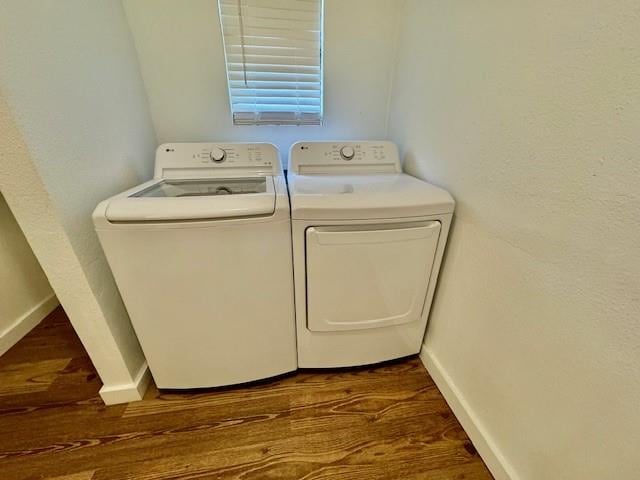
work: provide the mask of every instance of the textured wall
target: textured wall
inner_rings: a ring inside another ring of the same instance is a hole
[[[440,364],[496,447],[521,479],[633,479],[640,473],[640,414],[640,188],[640,4],[636,1],[596,1],[486,2],[409,0],[402,18],[390,124],[391,137],[404,149],[407,169],[450,190],[457,201],[457,215],[426,338],[426,353]]]
[[[48,282],[33,253],[1,193],[0,194],[0,337],[3,332],[30,312],[35,307],[53,294]]]
[[[0,3],[0,88],[7,102],[3,104],[3,153],[0,186],[61,301],[106,384],[127,383],[140,367],[144,359],[93,229],[91,214],[97,202],[151,177],[154,150],[156,142],[133,44],[121,3],[117,1],[84,2],[79,0],[28,2],[9,0]]]
[[[386,137],[387,106],[393,59],[398,0],[325,0],[325,40],[324,57],[325,119],[323,126],[258,126],[233,126],[229,106],[222,39],[216,2],[209,0],[124,0],[123,2],[136,44],[154,123],[160,141],[205,141],[210,140],[265,141],[276,143],[285,157],[292,142],[304,139],[378,139]]]

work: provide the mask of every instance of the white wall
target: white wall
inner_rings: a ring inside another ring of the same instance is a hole
[[[285,159],[291,142],[307,139],[379,139],[386,137],[387,106],[393,63],[395,30],[399,0],[325,0],[325,34],[324,61],[325,117],[323,126],[233,126],[229,106],[222,39],[216,0],[123,0],[137,50],[154,123],[160,142],[224,140],[235,141],[269,141],[277,144]]]
[[[57,301],[49,284],[4,198],[0,192],[0,356],[38,323],[57,305]]]
[[[24,2],[19,0],[7,0],[0,3],[0,89],[6,98],[0,103],[3,137],[0,141],[0,187],[95,365],[107,388],[130,384],[144,364],[143,356],[92,226],[91,212],[100,200],[151,177],[156,142],[134,47],[121,3],[116,1],[85,2],[81,0]]]
[[[640,473],[640,414],[640,187],[640,4],[634,0],[503,2],[410,0],[403,13],[390,121],[390,135],[405,151],[407,169],[450,190],[458,202],[454,228],[426,338],[424,358],[441,380],[442,389],[458,394],[454,401],[468,409],[458,415],[469,416],[514,479],[633,479]],[[498,479],[505,476],[494,467]]]

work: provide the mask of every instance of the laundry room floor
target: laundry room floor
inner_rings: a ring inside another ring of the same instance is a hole
[[[192,479],[393,479],[468,480],[492,478],[466,435],[417,357],[371,367],[339,370],[304,371],[248,386],[184,393],[160,392],[152,385],[142,402],[106,407],[97,393],[101,385],[94,368],[60,307],[0,359],[0,476],[3,480],[44,479],[51,480]]]

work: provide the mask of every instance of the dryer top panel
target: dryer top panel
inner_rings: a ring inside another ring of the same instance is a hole
[[[360,219],[380,219],[421,217],[453,213],[455,200],[444,190],[404,173],[386,174],[324,175],[292,175],[289,180],[291,204],[291,214],[293,219],[339,220]]]
[[[273,144],[265,143],[230,143],[214,142],[212,143],[169,143],[160,145],[156,151],[154,178],[216,178],[243,177],[273,175],[283,175],[278,150]]]
[[[397,147],[394,143],[385,141],[325,141],[321,142],[298,142],[291,146],[289,159],[291,172],[302,174],[334,174],[332,175],[367,173],[398,173],[402,171]]]

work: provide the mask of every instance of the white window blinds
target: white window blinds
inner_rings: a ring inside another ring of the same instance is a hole
[[[307,124],[316,125],[322,122],[322,0],[219,0],[220,15],[224,41],[230,101],[234,124]]]

